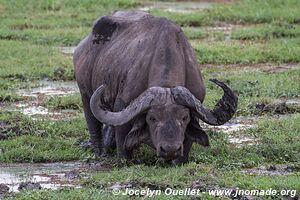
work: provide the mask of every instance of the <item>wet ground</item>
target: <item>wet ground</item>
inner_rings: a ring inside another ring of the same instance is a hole
[[[38,97],[39,95],[52,96],[64,96],[78,92],[79,92],[79,90],[76,82],[74,81],[55,81],[43,80],[38,83],[39,86],[37,87],[26,89],[19,90],[17,94],[21,95],[19,96],[32,97]]]
[[[70,162],[66,163],[54,163],[32,164],[0,164],[0,184],[3,184],[9,187],[9,192],[18,192],[22,187],[28,187],[27,185],[31,183],[41,187],[43,189],[58,189],[64,187],[69,187],[80,188],[79,179],[82,175],[86,168],[81,163],[77,162]]]
[[[46,100],[52,97],[68,96],[79,92],[79,90],[76,81],[54,81],[44,80],[39,82],[39,86],[34,88],[22,89],[17,92],[17,94],[23,97],[29,97],[29,100],[23,101],[19,101],[9,106],[7,109],[13,111],[19,111],[22,113],[35,119],[46,118],[54,120],[58,120],[67,117],[69,118],[77,115],[78,111],[70,109],[50,111],[44,104]]]
[[[182,1],[180,2],[147,2],[143,3],[143,6],[139,8],[140,10],[145,11],[149,11],[155,9],[159,9],[165,11],[172,12],[183,13],[198,12],[205,9],[209,9],[211,8],[213,3],[209,2],[204,2],[186,1]]]
[[[271,176],[286,175],[290,175],[294,173],[300,172],[300,168],[298,167],[294,167],[283,165],[271,165],[269,166],[262,166],[255,168],[243,170],[242,172],[247,174],[254,175],[264,175]]]

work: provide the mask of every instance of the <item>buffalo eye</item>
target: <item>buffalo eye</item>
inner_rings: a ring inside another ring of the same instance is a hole
[[[156,123],[157,121],[157,119],[155,117],[151,116],[150,115],[149,119],[152,123]]]
[[[182,121],[186,121],[188,118],[188,116],[186,114],[182,119]]]

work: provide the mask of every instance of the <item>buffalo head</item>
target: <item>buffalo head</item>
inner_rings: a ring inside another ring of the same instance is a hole
[[[224,94],[215,107],[213,111],[206,109],[200,101],[185,87],[179,86],[172,88],[152,87],[143,92],[143,93],[129,104],[126,108],[119,112],[112,112],[104,109],[101,99],[106,86],[102,85],[93,93],[90,103],[91,109],[94,115],[100,122],[114,126],[119,126],[129,122],[133,122],[133,126],[126,138],[124,148],[131,149],[142,142],[147,143],[156,149],[157,155],[170,160],[183,155],[183,143],[186,137],[188,137],[197,142],[205,146],[209,142],[201,140],[201,129],[197,122],[197,118],[211,125],[221,125],[228,121],[232,117],[236,110],[237,106],[237,96],[227,85],[215,79],[210,80],[220,86],[223,90]],[[196,130],[200,130],[199,134]]]

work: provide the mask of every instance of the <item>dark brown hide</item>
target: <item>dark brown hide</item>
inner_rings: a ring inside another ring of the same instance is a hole
[[[224,123],[231,118],[236,109],[237,98],[229,88],[221,82],[214,81],[224,89],[224,95],[214,111],[205,110],[202,105],[205,95],[205,89],[195,54],[180,28],[172,22],[164,18],[155,17],[143,12],[135,11],[119,11],[112,15],[103,17],[95,22],[91,34],[81,41],[74,53],[75,74],[82,98],[85,116],[95,152],[99,154],[104,142],[109,143],[106,139],[111,138],[109,134],[114,134],[119,157],[130,158],[133,148],[144,142],[157,149],[159,155],[168,158],[178,157],[174,163],[186,162],[193,140],[205,146],[208,146],[208,137],[197,123],[197,117],[208,123],[218,125]],[[105,139],[101,133],[103,122],[112,125],[105,133]],[[161,106],[159,110],[155,111],[154,106]],[[154,135],[160,143],[153,141]],[[191,110],[188,114],[183,110]],[[190,121],[185,119],[187,114]],[[178,114],[171,114],[177,110]],[[172,137],[163,137],[168,134]],[[167,115],[160,117],[162,113]]]

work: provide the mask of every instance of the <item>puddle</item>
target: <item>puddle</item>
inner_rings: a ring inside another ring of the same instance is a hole
[[[64,96],[69,95],[74,93],[79,92],[79,89],[76,82],[74,81],[53,81],[43,80],[39,82],[39,87],[29,89],[25,89],[19,90],[17,94],[21,96],[30,97],[38,97],[39,95],[52,96]]]
[[[15,111],[19,111],[23,114],[31,117],[34,119],[41,119],[45,118],[53,120],[60,120],[66,118],[71,118],[77,115],[79,111],[70,109],[65,110],[51,111],[47,108],[43,106],[40,106],[38,101],[31,101],[28,103],[16,103],[13,105],[15,108],[14,110],[13,108],[10,110]]]
[[[258,139],[254,137],[236,134],[235,133],[235,132],[251,128],[254,128],[259,120],[263,119],[263,117],[259,117],[256,116],[252,117],[239,117],[231,119],[231,120],[223,125],[219,126],[210,126],[206,124],[202,123],[201,122],[201,126],[205,129],[212,130],[216,132],[223,132],[227,134],[228,136],[228,142],[235,145],[237,148],[247,145],[254,145],[259,143]]]
[[[254,145],[259,143],[259,140],[257,138],[244,136],[240,137],[236,137],[231,135],[228,136],[229,143],[235,144],[236,147],[241,147],[245,145]]]
[[[79,89],[75,81],[52,81],[44,80],[39,82],[39,86],[34,88],[24,89],[18,90],[17,94],[24,97],[31,97],[32,99],[26,101],[20,101],[15,103],[8,107],[8,110],[13,111],[19,111],[25,115],[32,117],[34,119],[47,118],[53,120],[59,120],[76,116],[79,112],[77,110],[67,109],[63,110],[51,111],[43,105],[49,98],[56,96],[66,96],[74,94],[79,92]]]
[[[139,10],[145,11],[149,11],[155,9],[157,9],[170,12],[184,13],[188,13],[200,11],[212,8],[213,3],[209,2],[199,2],[189,1],[185,1],[183,2],[148,2],[144,3],[143,7],[139,8]]]
[[[58,120],[75,116],[78,112],[75,110],[68,109],[68,110],[49,111],[49,109],[43,106],[45,101],[49,98],[55,96],[65,96],[77,93],[79,90],[76,81],[52,81],[44,80],[39,82],[39,86],[34,88],[24,89],[18,91],[17,94],[24,97],[31,97],[33,99],[25,102],[21,101],[16,103],[12,105],[11,111],[19,111],[25,115],[32,117],[33,119],[48,118],[54,120]]]
[[[218,132],[222,131],[223,132],[229,134],[238,131],[246,129],[255,127],[256,122],[261,118],[258,117],[238,117],[232,119],[223,125],[219,126],[210,126],[206,124],[202,123],[201,124],[202,127]]]
[[[73,55],[74,51],[75,51],[76,47],[58,47],[58,49],[61,53],[69,55]]]
[[[0,184],[3,184],[9,187],[9,192],[18,192],[19,190],[20,184],[25,185],[29,182],[40,185],[42,189],[57,189],[65,187],[81,188],[78,182],[79,175],[83,173],[85,168],[81,163],[77,162],[70,162],[68,163],[56,163],[34,164],[14,164],[0,165]],[[73,176],[76,178],[72,178],[67,174],[71,172],[77,174],[77,176]]]

